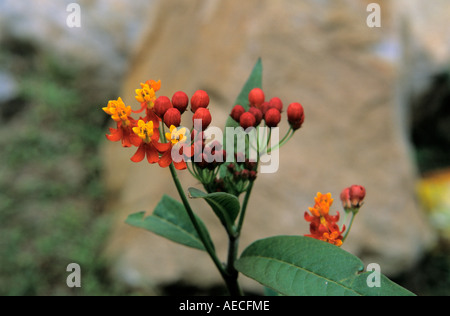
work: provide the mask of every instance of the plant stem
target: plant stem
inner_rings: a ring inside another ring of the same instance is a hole
[[[244,295],[239,285],[238,281],[238,277],[239,273],[234,267],[234,263],[237,257],[237,254],[239,242],[239,237],[235,236],[229,235],[229,242],[228,255],[227,266],[226,270],[228,275],[226,282],[229,291],[231,296],[242,296]]]
[[[353,211],[352,213],[348,229],[346,231],[344,234],[342,241],[343,242],[345,241],[349,233],[353,223],[355,217],[355,213]]]
[[[243,225],[243,223],[248,203],[251,193],[253,187],[254,181],[250,181],[250,183],[247,189],[246,194],[244,198],[242,209],[240,215],[238,224],[237,229],[236,231],[239,236]]]
[[[179,179],[174,166],[173,163],[169,167],[170,171],[178,192],[185,208],[192,223],[199,236],[199,237],[203,244],[207,252],[210,256],[217,268],[227,284],[228,275],[224,268],[224,267],[218,258],[214,250],[208,242],[203,232],[198,223],[194,213],[183,190],[182,186]]]

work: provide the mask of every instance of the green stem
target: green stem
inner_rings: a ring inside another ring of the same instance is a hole
[[[203,232],[198,223],[194,213],[183,190],[182,186],[179,179],[174,166],[173,163],[169,166],[170,171],[178,192],[185,208],[192,223],[199,236],[199,237],[203,244],[207,252],[210,256],[226,283],[227,282],[228,276],[222,264],[218,258],[214,250],[208,242]]]
[[[246,211],[251,193],[253,187],[254,181],[250,181],[250,183],[247,189],[246,194],[244,198],[243,204],[239,219],[237,229],[236,231],[239,236],[243,225],[243,222],[245,217]]]
[[[352,213],[348,229],[346,231],[344,234],[342,241],[343,242],[345,241],[349,233],[353,223],[355,217],[355,213],[352,212]]]
[[[239,242],[239,237],[234,237],[236,236],[229,235],[229,242],[228,255],[227,266],[226,270],[228,275],[226,282],[228,288],[231,296],[242,296],[244,295],[239,285],[238,280],[239,273],[234,267],[234,263],[237,257],[238,248]]]

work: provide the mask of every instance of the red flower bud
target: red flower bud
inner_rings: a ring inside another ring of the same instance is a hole
[[[248,112],[249,112],[254,115],[254,116],[256,120],[254,127],[255,125],[255,127],[259,125],[262,120],[263,116],[263,114],[261,110],[255,107],[251,107]]]
[[[185,112],[189,102],[189,99],[186,93],[182,91],[178,91],[173,95],[172,100],[173,107],[177,108],[180,112],[182,114]]]
[[[200,107],[201,108],[198,108],[193,117],[194,126],[195,128],[195,120],[201,120],[201,126],[203,131],[207,129],[210,124],[212,120],[212,117],[210,112],[208,109]]]
[[[362,206],[364,197],[365,197],[366,191],[364,187],[360,185],[352,185],[349,189],[349,196],[352,208],[358,208]]]
[[[265,115],[265,114],[270,108],[270,103],[268,102],[263,102],[261,106],[260,107],[261,112],[262,110],[263,115]]]
[[[154,111],[158,117],[163,118],[166,112],[171,108],[173,108],[173,107],[169,98],[165,96],[161,96],[157,98],[154,103]]]
[[[248,96],[249,102],[251,107],[256,107],[260,108],[262,104],[265,100],[265,96],[263,91],[259,88],[255,88],[251,90]]]
[[[250,127],[254,127],[256,123],[256,119],[254,115],[253,114],[249,112],[246,112],[242,114],[240,118],[240,123],[241,127],[245,130]]]
[[[181,123],[181,114],[179,110],[175,108],[171,108],[169,109],[168,109],[164,115],[164,116],[163,120],[167,127],[168,127],[172,126],[179,127]]]
[[[207,108],[209,104],[210,100],[209,96],[206,92],[202,90],[199,90],[195,92],[191,99],[191,110],[194,114],[199,108]]]
[[[289,106],[287,111],[288,121],[293,129],[295,130],[299,129],[302,125],[304,121],[304,110],[301,104],[299,103],[291,103]]]
[[[240,122],[240,118],[243,113],[245,113],[245,111],[244,107],[240,105],[236,105],[232,110],[231,114],[230,115],[233,119],[234,120],[239,123]]]
[[[350,187],[346,188],[341,192],[340,197],[342,204],[344,209],[351,209],[350,194]]]
[[[282,112],[283,108],[283,104],[280,98],[276,97],[273,97],[269,102],[269,106],[270,108],[274,108],[278,109],[280,113]]]
[[[272,108],[268,110],[265,115],[265,121],[267,126],[270,127],[277,127],[281,120],[281,114],[277,109],[273,108]]]

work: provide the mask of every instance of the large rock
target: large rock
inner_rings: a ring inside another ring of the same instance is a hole
[[[342,189],[352,184],[363,184],[367,190],[366,201],[343,248],[361,257],[366,264],[374,262],[380,264],[383,273],[394,275],[413,266],[433,241],[433,233],[415,198],[415,172],[399,114],[398,89],[402,42],[396,18],[400,14],[410,22],[417,17],[404,13],[401,7],[391,7],[391,1],[383,1],[382,28],[369,28],[366,24],[366,3],[350,1],[268,1],[254,0],[240,1],[166,0],[151,9],[157,11],[135,55],[121,95],[128,104],[135,104],[134,91],[140,83],[150,78],[163,80],[160,95],[171,95],[179,89],[191,94],[199,88],[208,91],[212,98],[213,125],[222,127],[234,101],[258,57],[262,57],[264,67],[263,86],[269,97],[278,96],[287,104],[298,101],[304,105],[307,117],[304,126],[281,151],[280,168],[276,174],[260,174],[250,204],[241,242],[241,251],[254,240],[272,235],[287,234],[302,235],[309,232],[303,217],[317,192],[331,192],[335,199],[334,210],[341,210],[339,196]],[[116,258],[116,270],[119,276],[132,284],[149,283],[156,286],[181,280],[202,286],[220,283],[220,278],[206,254],[179,246],[152,234],[128,226],[123,223],[128,214],[143,210],[150,213],[164,193],[178,197],[168,171],[145,163],[135,164],[129,160],[135,149],[123,149],[118,143],[107,143],[104,148],[105,178],[110,194],[110,210],[117,213],[118,223],[110,240],[109,255]],[[226,239],[220,224],[201,202],[194,201],[199,213],[209,227],[223,259],[226,249]],[[185,188],[198,185],[186,172],[181,172],[181,178]],[[255,290],[261,287],[243,277],[245,288]]]

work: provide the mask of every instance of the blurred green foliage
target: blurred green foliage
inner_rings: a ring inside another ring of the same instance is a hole
[[[9,103],[1,104],[0,137],[0,295],[115,295],[130,294],[128,289],[116,283],[109,274],[108,264],[102,256],[102,252],[112,220],[108,215],[103,213],[103,188],[100,180],[101,168],[98,153],[99,144],[105,132],[104,116],[100,104],[95,103],[98,99],[109,100],[107,95],[92,95],[92,91],[87,92],[78,85],[83,75],[80,70],[60,63],[54,58],[25,43],[10,42],[3,45],[0,54],[0,68],[14,75],[20,87],[17,97]],[[81,267],[82,288],[69,289],[66,284],[66,266],[71,263],[78,263]]]

